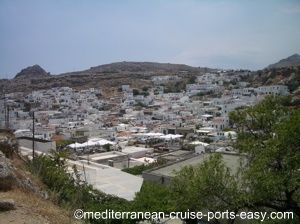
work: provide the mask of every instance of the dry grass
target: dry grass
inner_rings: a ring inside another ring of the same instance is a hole
[[[12,224],[20,224],[18,223],[27,224],[59,224],[82,223],[72,218],[73,214],[66,209],[62,208],[57,205],[51,200],[46,200],[38,194],[26,189],[22,189],[14,182],[14,187],[10,191],[2,192],[0,190],[0,199],[14,199],[16,206],[16,210],[8,211],[4,212],[0,212],[0,223],[3,224],[9,223]],[[18,180],[22,181],[29,178],[37,189],[46,189],[43,183],[35,176],[30,173],[27,169],[25,162],[17,156],[14,156],[11,161],[14,167],[14,173]]]
[[[14,179],[12,177],[8,177],[6,178],[2,178],[0,184],[0,191],[7,191],[11,190],[14,183]]]
[[[30,192],[26,192],[19,189],[15,189],[7,192],[0,192],[0,198],[11,199],[15,200],[16,206],[16,210],[5,212],[0,213],[0,217],[1,223],[9,223],[13,224],[22,223],[30,224],[39,223],[60,224],[79,223],[72,218],[72,214],[66,210],[59,207],[52,203],[51,201],[43,199],[34,194]]]

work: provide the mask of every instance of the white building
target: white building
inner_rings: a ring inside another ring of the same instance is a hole
[[[257,88],[256,87],[256,91],[258,94],[271,95],[288,95],[289,93],[288,87],[284,85],[273,85],[271,86],[261,86]]]

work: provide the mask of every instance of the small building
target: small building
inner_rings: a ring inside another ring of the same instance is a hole
[[[256,87],[256,91],[258,94],[271,95],[284,95],[284,96],[289,94],[289,91],[287,86],[283,85],[273,85],[271,86],[261,86],[257,88]]]
[[[161,184],[165,185],[169,184],[171,180],[176,174],[176,172],[180,171],[183,167],[188,166],[196,166],[202,163],[209,158],[210,153],[204,153],[206,154],[194,155],[189,155],[188,157],[181,159],[183,160],[176,161],[170,164],[167,164],[163,166],[156,168],[143,172],[143,176],[144,180],[157,182]],[[238,154],[232,153],[222,153],[222,157],[225,164],[230,170],[231,172],[236,173],[240,164],[241,159],[244,159],[244,157]]]

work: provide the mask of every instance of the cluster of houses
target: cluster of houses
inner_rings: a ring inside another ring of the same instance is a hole
[[[164,83],[180,81],[181,76],[152,76],[153,85],[142,91],[137,91],[129,85],[122,85],[118,96],[111,98],[103,97],[101,89],[92,88],[84,90],[78,90],[67,87],[59,87],[46,90],[33,91],[29,94],[18,92],[7,94],[0,101],[0,126],[12,129],[19,140],[19,144],[26,153],[32,149],[32,139],[35,139],[36,150],[47,153],[47,149],[58,149],[61,142],[67,142],[62,146],[74,154],[72,164],[85,164],[85,173],[90,167],[91,173],[95,169],[107,169],[108,174],[122,176],[122,169],[142,165],[148,165],[163,158],[164,164],[163,170],[145,172],[143,178],[165,183],[166,175],[172,173],[166,164],[170,163],[173,168],[177,162],[181,164],[195,163],[195,161],[202,161],[206,154],[210,152],[234,153],[229,144],[237,135],[230,127],[229,113],[239,107],[247,107],[255,104],[261,100],[267,95],[289,95],[288,87],[283,85],[252,87],[238,79],[247,72],[233,76],[221,71],[214,73],[208,73],[198,76],[193,84],[186,84],[186,89],[180,92],[170,93],[164,93]],[[130,193],[130,185],[127,192],[119,194],[103,187],[100,182],[96,182],[99,189],[122,197],[131,200],[135,192]],[[141,184],[141,178],[133,177],[132,181]],[[91,174],[89,181],[93,184],[96,177]],[[228,155],[231,161],[236,164],[236,157]],[[205,96],[201,98],[194,97],[198,95]],[[123,185],[120,182],[111,184]],[[100,171],[98,175],[102,175]]]

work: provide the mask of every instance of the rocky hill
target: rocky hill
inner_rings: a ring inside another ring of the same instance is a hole
[[[264,69],[252,72],[252,74],[247,77],[243,77],[244,81],[250,82],[251,86],[255,87],[265,85],[288,85],[289,90],[293,97],[300,98],[300,55],[295,54],[291,56],[281,60],[278,62],[270,65]]]
[[[35,65],[24,69],[16,75],[14,79],[9,80],[5,79],[0,80],[0,89],[4,88],[6,92],[17,92],[15,91],[30,92],[35,90],[66,86],[79,89],[94,88],[101,88],[105,90],[104,92],[114,91],[123,84],[129,84],[134,88],[139,88],[151,85],[151,77],[154,75],[177,75],[188,79],[189,77],[202,74],[208,72],[214,71],[214,69],[195,67],[182,64],[159,63],[151,62],[118,62],[114,63],[97,66],[81,71],[70,72],[56,75],[52,75],[39,66]],[[277,63],[273,64],[262,70],[254,71],[251,76],[245,78],[245,81],[248,81],[257,86],[261,85],[284,84],[289,86],[291,92],[297,92],[300,85],[300,60],[300,56],[296,54],[281,60]]]
[[[252,86],[256,87],[264,85],[287,85],[292,96],[294,98],[300,99],[300,66],[291,66],[293,67],[272,68],[268,68],[261,70],[256,71],[251,74],[250,76],[246,77],[245,76],[243,81],[251,82],[251,86]]]
[[[272,64],[267,67],[269,69],[276,68],[291,67],[296,66],[300,66],[300,56],[299,54],[296,54],[292,55],[284,59],[283,59],[276,63]]]
[[[42,68],[38,65],[33,65],[21,70],[15,77],[14,79],[39,79],[46,78],[50,76],[50,73],[48,73]]]
[[[185,71],[193,72],[201,70],[202,69],[182,64],[159,63],[153,62],[129,62],[123,61],[125,62],[118,62],[92,67],[90,69],[82,71],[62,74],[63,75],[77,74],[84,73],[149,73],[153,72],[158,73],[167,73]]]
[[[92,67],[86,70],[71,72],[55,75],[51,75],[38,65],[35,65],[24,69],[16,75],[14,79],[9,80],[5,79],[0,80],[0,87],[5,88],[6,92],[15,92],[16,90],[25,92],[29,92],[33,90],[44,89],[56,87],[68,86],[73,88],[77,88],[81,89],[94,87],[97,88],[103,88],[118,87],[123,84],[129,84],[135,87],[147,86],[151,83],[150,78],[154,75],[176,75],[185,76],[198,75],[211,70],[207,68],[192,67],[187,65],[179,64],[144,62],[118,62]]]

